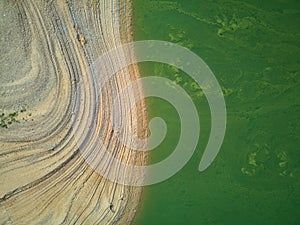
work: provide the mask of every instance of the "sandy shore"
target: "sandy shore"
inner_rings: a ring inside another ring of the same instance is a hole
[[[113,183],[95,172],[85,161],[81,154],[82,149],[91,150],[100,137],[108,150],[117,158],[127,163],[141,165],[146,163],[146,155],[128,150],[113,133],[109,109],[112,104],[114,93],[118,92],[134,79],[139,77],[137,66],[132,66],[119,72],[116,77],[106,84],[99,96],[100,102],[95,110],[97,90],[93,78],[86,72],[89,67],[100,55],[121,44],[132,41],[132,35],[130,27],[130,2],[109,0],[63,1],[58,0],[49,2],[31,1],[1,1],[1,38],[0,63],[1,67],[0,86],[0,113],[7,115],[16,112],[15,120],[5,128],[0,128],[0,224],[129,224],[135,215],[139,202],[142,189]],[[130,109],[127,101],[121,103],[121,108],[125,113],[120,114],[121,121],[131,121],[122,124],[125,135],[133,133],[145,138],[147,117],[144,102],[139,103],[137,109]],[[122,175],[131,171],[121,171],[108,165],[108,169]],[[83,138],[85,144],[79,146],[74,133]],[[136,96],[143,96],[142,90],[133,90]],[[91,124],[96,124],[95,129],[90,128]]]

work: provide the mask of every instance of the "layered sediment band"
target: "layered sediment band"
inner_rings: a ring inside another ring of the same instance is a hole
[[[100,175],[87,163],[81,153],[91,154],[90,150],[100,139],[106,150],[125,163],[144,165],[146,161],[146,154],[130,150],[118,140],[118,135],[114,133],[110,109],[117,93],[133,80],[139,77],[137,66],[133,65],[120,71],[104,85],[100,93],[91,73],[87,72],[95,60],[104,53],[126,42],[131,41],[130,18],[130,2],[112,0],[82,1],[14,1],[1,4],[1,11],[3,15],[1,33],[1,57],[0,110],[6,115],[16,112],[15,120],[5,128],[0,128],[0,223],[31,224],[116,224],[114,223],[127,224],[132,220],[139,202],[141,188],[122,185],[110,181]],[[120,128],[125,136],[130,141],[131,133],[143,138],[147,135],[145,127],[147,119],[144,101],[139,103],[135,109],[130,108],[129,102],[125,101],[120,103],[120,121],[124,121]],[[107,161],[107,169],[128,177],[129,171],[119,171],[119,168],[112,168]],[[136,96],[143,96],[142,89],[137,89],[128,94],[128,100],[132,93]],[[101,161],[101,154],[96,154],[95,159]],[[115,58],[114,63],[121,59]],[[80,137],[81,143],[75,137]],[[91,129],[91,124],[96,129]]]

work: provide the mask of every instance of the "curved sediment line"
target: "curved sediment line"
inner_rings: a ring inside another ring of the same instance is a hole
[[[1,32],[7,42],[14,31],[17,43],[8,42],[10,46],[1,51],[1,65],[6,62],[17,62],[15,66],[3,66],[1,72],[1,81],[0,110],[7,113],[26,107],[26,111],[18,116],[19,123],[15,123],[0,131],[0,223],[11,222],[18,224],[116,224],[129,224],[133,217],[141,195],[141,188],[130,187],[114,183],[97,174],[85,161],[81,153],[93,155],[97,163],[103,164],[106,169],[126,178],[131,171],[120,171],[120,168],[113,168],[110,161],[102,162],[105,152],[94,149],[100,137],[106,149],[115,157],[126,163],[141,165],[145,163],[146,155],[126,148],[120,141],[112,129],[110,108],[117,93],[134,79],[139,77],[136,64],[124,69],[106,84],[100,94],[93,76],[87,72],[89,67],[99,56],[123,43],[132,41],[126,32],[130,27],[130,16],[129,4],[122,1],[107,0],[95,1],[81,1],[62,1],[40,2],[34,1],[8,2],[3,9],[8,16],[4,22],[8,25]],[[126,139],[130,142],[130,134],[134,133],[142,137],[146,137],[146,114],[144,102],[138,104],[137,110],[129,108],[132,94],[125,93],[129,102],[119,102],[120,116],[123,122],[122,127]],[[123,59],[121,56],[113,59],[106,69]],[[133,90],[135,96],[144,95],[140,90]],[[80,35],[84,35],[86,44],[79,40]],[[74,134],[82,138],[79,142],[74,138]],[[14,49],[15,55],[11,54],[10,49]],[[20,70],[25,74],[16,74]],[[109,208],[113,203],[113,211]]]

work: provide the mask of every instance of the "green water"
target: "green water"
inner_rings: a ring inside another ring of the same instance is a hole
[[[197,169],[209,136],[210,128],[210,113],[205,97],[199,88],[187,75],[173,67],[156,63],[143,63],[139,65],[143,76],[164,76],[181,85],[192,97],[198,110],[201,122],[201,133],[197,150],[187,165],[173,177],[161,183],[146,187],[143,195],[141,207],[138,211],[133,225],[289,225],[300,224],[300,148],[300,2],[288,0],[261,0],[233,1],[181,0],[169,1],[133,0],[135,40],[155,39],[174,42],[190,49],[202,58],[213,71],[224,91],[228,117],[226,135],[220,152],[211,166],[201,174]],[[162,144],[151,153],[151,163],[157,162],[166,157],[175,147],[180,133],[180,124],[177,112],[171,105],[160,99],[152,98],[147,100],[150,117],[159,116],[166,120],[168,127],[168,135]]]

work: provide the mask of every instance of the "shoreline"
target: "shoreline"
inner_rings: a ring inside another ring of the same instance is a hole
[[[124,14],[124,7],[122,11],[120,9],[121,24],[124,24],[124,26],[121,26],[121,34],[122,44],[130,43],[134,41],[132,20],[133,22],[132,4],[132,0],[122,0],[127,2]],[[147,108],[144,97],[143,99],[142,103],[138,105],[138,113],[139,111],[138,118],[138,122],[140,129],[138,135],[141,138],[146,138],[148,134],[147,129],[148,123]],[[133,189],[138,189],[138,195],[135,200],[136,204],[133,215],[132,216],[126,215],[130,209],[126,208],[124,215],[120,218],[119,224],[126,224],[124,223],[130,224],[134,221],[137,216],[137,213],[140,208],[143,194],[144,190],[144,187],[133,187]],[[137,64],[129,65],[129,72],[132,80],[136,80],[141,78],[140,72]],[[148,159],[148,155],[146,152],[145,158],[141,160],[142,165],[147,164]],[[139,88],[142,93],[137,94],[143,96],[143,88]]]

